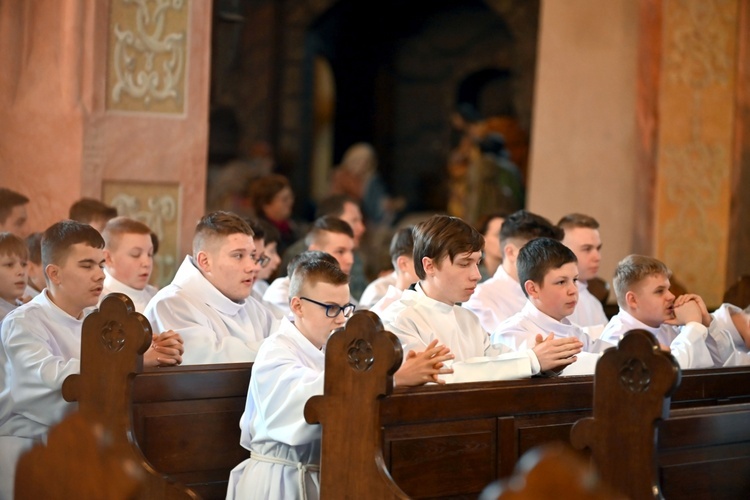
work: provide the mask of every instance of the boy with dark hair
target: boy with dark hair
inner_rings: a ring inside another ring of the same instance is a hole
[[[185,345],[184,364],[209,364],[253,361],[261,343],[270,333],[278,321],[269,310],[250,296],[255,273],[258,267],[258,256],[253,239],[253,231],[244,219],[230,212],[216,211],[204,216],[197,225],[193,242],[193,254],[186,256],[171,284],[160,290],[148,304],[145,314],[154,327],[164,330],[174,330],[182,335]]]
[[[29,300],[39,294],[46,286],[44,271],[41,258],[41,245],[42,233],[35,232],[26,237],[25,242],[28,250],[27,277],[27,286],[23,296],[30,298]]]
[[[97,231],[101,232],[108,221],[118,216],[117,209],[104,203],[99,200],[91,198],[82,198],[72,204],[69,210],[69,219],[88,224],[95,228]]]
[[[557,338],[574,338],[581,341],[585,353],[598,353],[613,345],[598,341],[594,341],[577,325],[571,322],[567,317],[574,312],[578,299],[578,290],[576,285],[578,278],[577,260],[575,254],[561,242],[550,238],[538,238],[529,242],[520,249],[517,260],[518,276],[527,300],[522,310],[501,323],[491,336],[492,345],[503,345],[513,350],[529,349],[536,345],[540,336],[552,333]]]
[[[387,275],[378,278],[368,285],[360,299],[360,308],[373,310],[375,312],[382,311],[386,305],[399,297],[402,291],[418,281],[414,270],[413,253],[413,227],[409,226],[400,229],[395,232],[391,240],[389,250],[391,261],[394,271]],[[391,296],[391,300],[382,301],[387,296]],[[374,308],[377,303],[378,309]]]
[[[28,251],[23,240],[15,234],[8,232],[0,232],[0,321],[15,308],[22,304],[21,299],[24,295],[27,282],[27,271]]]
[[[491,332],[498,327],[501,322],[520,311],[526,303],[526,297],[518,278],[516,263],[519,251],[527,243],[535,238],[546,237],[558,240],[562,239],[563,233],[561,229],[554,226],[546,219],[523,209],[508,216],[502,224],[499,237],[503,259],[494,276],[478,286],[476,291],[464,306],[478,316],[484,329]]]
[[[46,289],[29,302],[11,312],[2,322],[0,356],[0,387],[4,388],[0,396],[0,498],[12,498],[15,464],[21,453],[45,438],[49,427],[60,421],[76,404],[64,402],[60,391],[66,376],[80,372],[81,327],[84,318],[96,305],[102,290],[104,257],[103,252],[104,242],[100,234],[89,225],[68,220],[54,224],[44,232],[42,243],[42,261],[47,279]],[[182,344],[179,336],[164,334],[156,338],[144,355],[144,366],[172,365],[181,363]]]
[[[321,427],[307,423],[304,418],[304,406],[311,396],[324,394],[325,347],[332,330],[343,326],[355,307],[349,303],[348,275],[334,262],[313,258],[300,259],[291,275],[290,304],[294,317],[293,323],[285,322],[261,347],[253,367],[245,411],[240,422],[242,446],[250,451],[250,458],[241,463],[231,472],[227,498],[300,498],[317,499],[319,495],[319,469],[321,450]],[[395,385],[420,385],[430,381],[440,383],[439,374],[445,372],[441,365],[452,357],[447,349],[432,342],[423,353],[409,352],[394,377]]]
[[[305,238],[309,250],[317,250],[331,254],[338,262],[341,269],[345,274],[349,275],[353,264],[354,237],[353,232],[348,223],[336,217],[330,216],[324,216],[316,220]],[[263,297],[265,301],[284,311],[288,318],[292,318],[289,303],[289,288],[290,280],[289,275],[275,279],[271,284]],[[357,301],[352,297],[350,301],[356,305]]]
[[[502,355],[510,354],[509,358],[520,359],[503,345],[491,346],[488,334],[475,314],[456,304],[467,301],[476,288],[480,275],[478,268],[484,239],[478,231],[460,219],[453,217],[436,215],[416,226],[414,232],[414,264],[416,273],[420,280],[413,289],[405,290],[401,298],[389,306],[382,315],[385,327],[397,335],[406,349],[421,348],[436,338],[451,349],[457,361],[475,357]],[[522,352],[525,356],[514,374],[517,377],[531,376],[542,371],[561,368],[576,361],[575,355],[580,352],[581,342],[574,338],[556,339],[551,335]]]
[[[105,277],[103,285],[102,300],[108,293],[117,292],[125,294],[132,300],[137,311],[143,313],[148,303],[158,290],[153,286],[149,282],[153,268],[153,257],[154,251],[150,228],[141,222],[125,217],[117,217],[108,221],[101,232],[105,243],[104,253],[105,257]]]
[[[616,345],[626,333],[633,329],[643,329],[650,332],[664,348],[669,348],[672,354],[677,360],[681,368],[704,368],[724,364],[715,346],[723,341],[723,334],[717,331],[701,297],[694,294],[683,294],[676,298],[670,291],[670,283],[671,271],[664,263],[654,258],[634,254],[628,256],[619,262],[615,272],[613,281],[619,307],[619,312],[609,322],[602,333],[602,339]]]
[[[277,229],[269,223],[259,219],[255,219],[262,228],[264,236],[264,252],[269,260],[267,266],[262,266],[258,272],[258,276],[253,285],[253,290],[256,294],[256,297],[262,297],[270,285],[269,280],[274,274],[281,263],[281,258],[278,253],[279,233]]]
[[[579,294],[579,301],[574,312],[568,319],[579,326],[585,327],[605,325],[608,320],[601,303],[588,289],[588,281],[596,277],[600,267],[602,243],[599,232],[599,223],[592,217],[577,213],[571,213],[561,218],[557,225],[564,231],[563,243],[574,252],[578,260],[579,279],[577,283]]]
[[[30,200],[25,196],[12,190],[0,186],[0,232],[10,232],[24,239],[28,234],[28,219],[26,206]]]

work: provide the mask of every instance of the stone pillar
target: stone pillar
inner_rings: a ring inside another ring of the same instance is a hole
[[[730,234],[731,181],[734,161],[735,121],[738,50],[739,0],[644,0],[647,5],[662,11],[644,21],[644,31],[658,32],[659,44],[650,48],[658,64],[658,76],[654,102],[656,111],[654,142],[650,156],[654,161],[653,236],[652,253],[670,266],[676,278],[689,290],[701,294],[709,306],[719,305],[727,285],[727,274]]]
[[[547,217],[554,223],[568,212],[580,212],[598,219],[604,247],[600,278],[610,281],[617,262],[632,250],[634,221],[637,211],[633,191],[637,181],[634,168],[637,161],[635,130],[635,121],[638,14],[637,4],[629,0],[570,0],[565,2],[544,1],[541,8],[534,110],[532,128],[527,209]]]
[[[0,120],[4,130],[0,138],[0,160],[3,166],[2,184],[29,195],[31,225],[38,231],[66,216],[71,203],[82,196],[99,198],[118,207],[120,213],[138,218],[152,226],[162,240],[158,263],[161,283],[167,281],[184,254],[190,251],[193,229],[204,210],[208,120],[211,1],[162,0],[140,4],[126,0],[34,0],[8,0],[0,3],[0,45],[11,48],[0,53],[0,63],[6,70],[0,73]]]

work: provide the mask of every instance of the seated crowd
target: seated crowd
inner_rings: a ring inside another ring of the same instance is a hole
[[[325,346],[330,333],[343,325],[356,309],[369,309],[379,315],[385,327],[399,338],[407,354],[395,377],[396,384],[407,386],[463,380],[459,375],[472,360],[491,358],[507,377],[591,373],[599,355],[635,327],[650,332],[684,369],[750,365],[750,313],[728,303],[710,313],[700,295],[670,293],[670,268],[650,256],[626,255],[616,267],[613,283],[619,311],[609,320],[600,301],[588,290],[587,283],[598,275],[602,244],[596,219],[576,213],[563,217],[557,225],[530,211],[489,215],[479,229],[452,215],[434,215],[414,225],[394,230],[390,245],[391,268],[367,281],[360,244],[364,231],[363,216],[355,199],[339,194],[326,201],[304,237],[297,238],[298,227],[288,222],[290,190],[282,179],[270,179],[271,195],[257,196],[258,217],[245,218],[228,211],[213,211],[202,217],[195,228],[191,254],[185,257],[170,284],[158,290],[150,281],[157,237],[145,223],[123,216],[98,200],[84,199],[71,206],[70,217],[39,232],[28,232],[27,196],[0,187],[0,499],[12,498],[16,462],[21,454],[45,438],[49,429],[76,406],[61,397],[63,380],[80,370],[81,324],[109,292],[124,293],[150,322],[154,332],[151,346],[144,355],[145,367],[254,361],[241,428],[241,443],[252,455],[232,471],[227,498],[318,498],[321,426],[306,424],[303,413],[306,400],[323,392]],[[349,285],[364,280],[360,293]],[[493,256],[483,263],[485,251]]]

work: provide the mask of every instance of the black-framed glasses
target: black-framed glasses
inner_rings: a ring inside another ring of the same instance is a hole
[[[305,297],[300,297],[301,300],[305,300],[325,308],[326,316],[330,318],[336,318],[342,311],[345,318],[349,318],[353,313],[355,309],[355,304],[349,303],[343,306],[340,306],[336,304],[328,304],[322,303],[312,299]]]
[[[254,260],[260,267],[266,267],[270,262],[271,258],[264,254]]]

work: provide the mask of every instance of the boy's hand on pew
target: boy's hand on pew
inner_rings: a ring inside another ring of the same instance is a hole
[[[546,338],[541,334],[537,334],[536,339],[536,344],[533,349],[539,361],[542,371],[554,370],[559,371],[566,366],[571,364],[577,360],[575,355],[581,352],[583,345],[581,341],[574,337],[556,338],[554,334],[550,333]]]
[[[172,330],[168,330],[159,334],[154,334],[152,338],[152,343],[148,350],[144,354],[144,366],[148,367],[165,366],[175,366],[182,363],[182,355],[184,351],[183,341],[180,335]]]
[[[427,347],[426,350],[418,353],[412,350],[407,353],[398,371],[394,374],[394,378],[396,386],[415,386],[424,384],[430,382],[434,382],[440,384],[446,383],[437,376],[439,375],[453,372],[452,368],[446,367],[444,362],[454,359],[454,355],[451,353],[449,348],[443,345],[438,345],[438,340],[434,339]]]
[[[675,313],[675,319],[666,322],[670,324],[683,325],[690,321],[694,321],[702,324],[707,327],[710,326],[712,319],[702,298],[696,294],[683,294],[676,298],[673,304],[673,308]],[[696,319],[696,307],[700,315],[700,319]],[[679,312],[683,313],[681,318],[678,316]],[[685,320],[685,322],[680,321]]]

